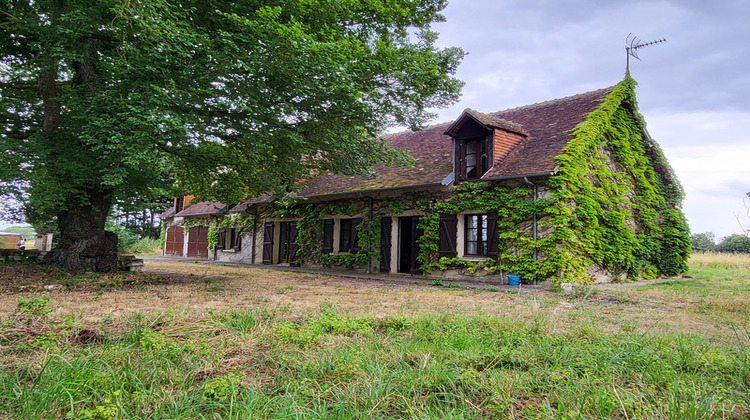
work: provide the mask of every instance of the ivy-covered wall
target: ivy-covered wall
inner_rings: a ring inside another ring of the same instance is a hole
[[[418,260],[424,272],[444,271],[457,268],[466,273],[519,274],[528,280],[587,283],[601,280],[679,275],[687,270],[686,262],[691,248],[687,223],[679,207],[683,197],[683,191],[658,145],[646,135],[644,122],[637,110],[634,80],[628,78],[615,87],[598,108],[587,117],[572,133],[573,137],[557,160],[558,169],[553,176],[532,179],[539,193],[536,200],[531,186],[521,178],[503,183],[463,182],[456,186],[389,195],[379,194],[328,202],[275,203],[261,207],[258,220],[297,220],[298,263],[328,267],[361,268],[380,259],[380,221],[382,216],[422,215],[419,227],[425,232],[420,239]],[[498,214],[498,258],[483,261],[439,258],[440,214],[458,215],[466,211]],[[326,254],[322,252],[323,219],[333,217],[362,217],[358,235],[359,251],[355,253]],[[213,222],[209,230],[209,246],[215,246],[218,228],[242,226],[247,230],[256,222],[254,218],[235,215]],[[532,221],[536,217],[538,238],[534,241]]]
[[[553,227],[552,234],[543,240],[541,246],[549,252],[557,267],[555,280],[582,282],[592,278],[592,266],[608,271],[613,276],[627,275],[633,277],[675,276],[686,271],[686,263],[690,250],[689,231],[686,220],[679,207],[683,197],[683,191],[658,145],[645,135],[645,124],[637,109],[634,79],[628,78],[615,87],[598,109],[590,114],[584,122],[575,129],[573,139],[558,158],[559,170],[549,181],[553,197],[546,211],[550,216],[545,222]]]

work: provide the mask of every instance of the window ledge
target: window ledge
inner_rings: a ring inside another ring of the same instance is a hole
[[[458,257],[458,259],[466,261],[475,262],[486,262],[489,258],[485,256],[469,256],[463,255],[465,256]]]
[[[234,249],[222,249],[219,251],[226,253],[235,253],[238,251]]]

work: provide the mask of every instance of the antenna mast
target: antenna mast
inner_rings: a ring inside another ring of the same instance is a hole
[[[666,42],[665,38],[649,42],[644,43],[636,36],[631,33],[626,37],[626,74],[629,74],[629,65],[631,56],[639,60],[641,59],[638,55],[638,49],[654,45],[661,43]]]

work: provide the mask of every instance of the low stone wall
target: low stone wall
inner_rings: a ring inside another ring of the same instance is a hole
[[[0,263],[20,262],[33,261],[38,261],[42,259],[46,253],[37,249],[28,249],[24,250],[16,249],[0,249]]]

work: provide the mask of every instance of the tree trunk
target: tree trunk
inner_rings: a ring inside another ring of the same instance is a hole
[[[118,239],[116,234],[104,230],[107,216],[112,203],[111,194],[98,191],[88,191],[88,204],[82,205],[77,197],[73,203],[68,203],[67,210],[58,215],[58,225],[60,232],[60,236],[57,246],[52,252],[51,259],[56,263],[69,269],[102,272],[116,270],[118,258]]]

